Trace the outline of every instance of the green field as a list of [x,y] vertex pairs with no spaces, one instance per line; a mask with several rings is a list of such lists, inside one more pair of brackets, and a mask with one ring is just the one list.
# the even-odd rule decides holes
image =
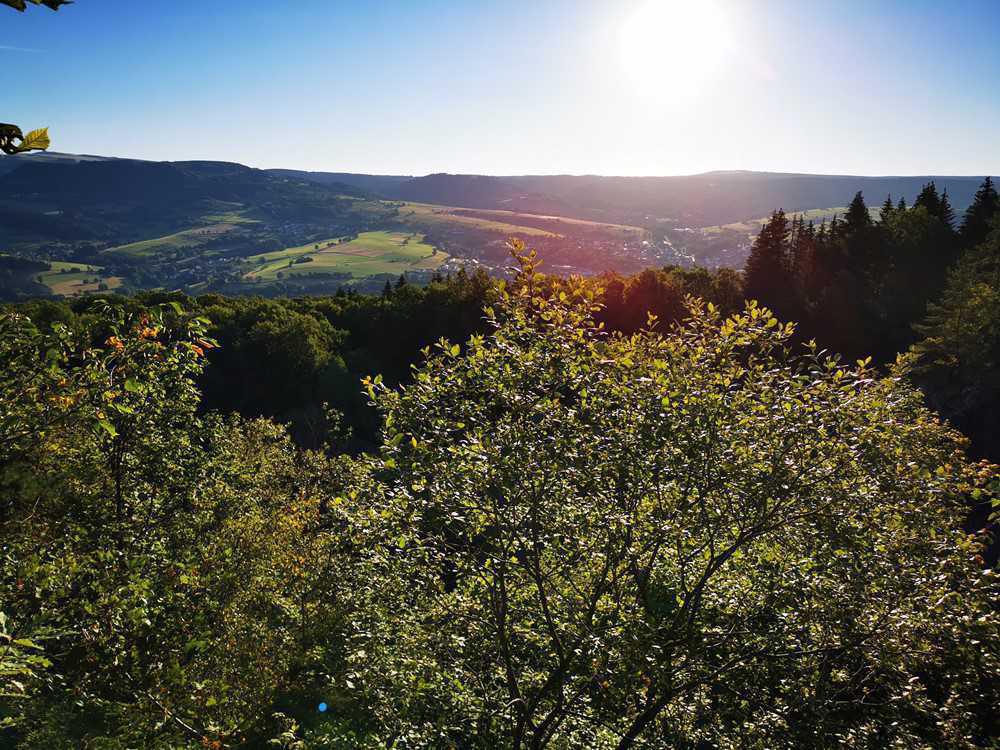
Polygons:
[[230,222],[223,222],[189,229],[169,235],[113,247],[103,251],[109,253],[120,253],[138,257],[147,256],[166,250],[198,246],[210,240],[235,228],[237,224]]
[[[435,269],[447,259],[448,255],[423,242],[423,235],[415,233],[375,231],[360,234],[355,240],[344,241],[340,238],[330,238],[287,249],[261,254],[247,259],[255,267],[244,275],[246,280],[277,280],[279,272],[284,277],[304,276],[313,273],[343,273],[357,279],[383,274],[399,275],[407,271]],[[295,260],[310,257],[313,261],[296,263]]]
[[99,284],[104,283],[109,290],[121,286],[121,279],[117,277],[106,277],[101,274],[101,267],[87,264],[59,261],[50,261],[50,270],[39,275],[38,280],[49,288],[53,294],[63,296],[72,296],[99,291]]

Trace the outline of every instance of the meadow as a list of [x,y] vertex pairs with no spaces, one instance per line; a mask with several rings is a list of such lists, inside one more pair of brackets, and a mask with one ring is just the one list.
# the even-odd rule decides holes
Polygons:
[[244,276],[248,280],[273,280],[285,277],[302,276],[314,273],[334,273],[347,274],[356,279],[385,274],[396,275],[415,270],[431,270],[441,265],[449,256],[423,241],[425,236],[417,233],[374,231],[360,234],[354,239],[336,237],[251,257],[247,260],[256,266]]
[[238,223],[227,221],[189,229],[161,237],[154,238],[112,247],[103,252],[116,253],[139,257],[149,256],[165,250],[178,249],[197,246],[228,232],[236,227]]
[[39,275],[37,280],[49,288],[53,294],[63,296],[76,296],[81,294],[99,291],[100,283],[105,284],[108,290],[118,288],[122,282],[121,278],[113,276],[107,277],[101,275],[102,267],[98,266],[72,262],[56,261],[50,261],[50,270]]

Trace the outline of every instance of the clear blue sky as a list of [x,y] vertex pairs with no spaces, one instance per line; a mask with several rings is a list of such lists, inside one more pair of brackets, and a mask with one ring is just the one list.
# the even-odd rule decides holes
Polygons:
[[224,159],[257,166],[409,174],[441,171],[504,174],[540,173],[683,174],[721,168],[861,174],[999,174],[1000,170],[1000,0],[716,0],[708,12],[704,0],[130,0],[79,0],[56,13],[33,8],[23,15],[0,7],[0,56],[5,74],[0,121],[50,126],[56,150],[159,159]]

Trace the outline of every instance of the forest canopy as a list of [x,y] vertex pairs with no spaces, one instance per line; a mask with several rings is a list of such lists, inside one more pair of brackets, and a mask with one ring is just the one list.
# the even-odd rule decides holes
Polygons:
[[679,326],[609,334],[600,321],[596,289],[580,280],[557,283],[537,273],[535,257],[515,246],[520,271],[488,307],[485,329],[461,344],[442,339],[401,387],[370,378],[367,395],[382,416],[378,449],[356,456],[298,449],[280,424],[199,410],[198,380],[216,346],[208,319],[174,303],[130,309],[105,303],[73,325],[36,323],[16,312],[3,316],[0,445],[5,490],[2,511],[2,732],[17,747],[746,747],[805,746],[973,748],[995,736],[998,578],[980,563],[985,537],[960,530],[967,496],[988,494],[991,469],[964,459],[964,439],[931,413],[905,377],[906,360],[884,375],[863,361],[849,366],[793,342],[794,328],[754,302],[731,314],[692,299]]

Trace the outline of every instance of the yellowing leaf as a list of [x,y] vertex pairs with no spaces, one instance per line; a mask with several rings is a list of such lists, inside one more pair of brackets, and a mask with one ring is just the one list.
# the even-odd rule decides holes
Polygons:
[[47,127],[29,131],[22,142],[17,148],[18,152],[23,152],[33,150],[45,150],[49,148],[50,144],[50,140]]

